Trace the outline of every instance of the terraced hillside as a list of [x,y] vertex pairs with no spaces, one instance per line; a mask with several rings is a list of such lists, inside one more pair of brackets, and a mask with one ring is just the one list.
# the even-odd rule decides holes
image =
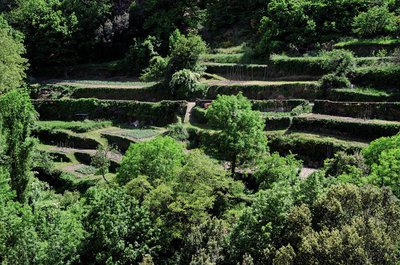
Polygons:
[[370,71],[371,65],[381,64],[386,65],[390,58],[374,57],[357,57],[357,67],[353,76],[353,88],[325,89],[317,80],[325,73],[319,62],[323,59],[316,57],[298,57],[274,56],[270,64],[248,64],[242,63],[243,54],[240,47],[232,49],[219,49],[213,54],[209,54],[203,57],[203,64],[207,66],[208,78],[202,81],[208,88],[204,98],[175,100],[160,84],[121,79],[117,81],[103,80],[48,80],[33,85],[32,96],[42,121],[38,122],[35,133],[42,142],[42,148],[54,156],[58,162],[58,169],[74,174],[79,180],[86,175],[92,175],[90,161],[98,144],[107,143],[116,146],[119,151],[112,157],[114,173],[121,156],[128,148],[130,144],[151,139],[158,135],[167,134],[172,124],[183,121],[193,147],[205,144],[210,133],[205,115],[207,108],[218,95],[231,95],[241,93],[253,101],[253,109],[261,111],[264,115],[266,124],[265,128],[270,150],[285,155],[293,153],[303,160],[307,166],[316,168],[322,166],[324,159],[332,157],[337,151],[358,152],[371,141],[379,137],[396,135],[400,128],[400,98],[398,90],[397,80],[387,81],[381,86],[364,88],[363,84],[377,82],[368,82],[368,78],[362,79],[362,73]]

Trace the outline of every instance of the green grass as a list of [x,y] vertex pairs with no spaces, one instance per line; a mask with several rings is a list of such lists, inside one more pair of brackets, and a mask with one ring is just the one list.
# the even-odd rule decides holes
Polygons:
[[242,44],[240,45],[227,48],[219,48],[212,50],[216,53],[225,54],[236,54],[243,53],[245,45],[246,44]]
[[97,169],[91,166],[83,166],[75,170],[76,172],[81,174],[84,175],[88,176],[89,175],[95,175],[97,171]]
[[70,122],[60,121],[39,121],[35,124],[42,130],[70,130],[77,133],[83,133],[95,130],[112,126],[112,122],[110,121],[98,121],[86,120],[84,121],[74,121]]
[[133,130],[128,130],[122,133],[123,136],[126,136],[138,139],[142,139],[149,138],[159,135],[160,132],[158,130],[148,129],[137,129]]
[[215,54],[204,54],[200,59],[206,62],[225,63],[238,63],[242,61],[243,55],[242,53],[234,54],[224,54],[219,53]]
[[375,39],[353,39],[345,41],[340,42],[336,44],[335,43],[335,47],[339,47],[337,48],[344,47],[350,45],[385,45],[396,44],[400,44],[400,39],[382,38],[379,38]]
[[56,83],[70,83],[74,84],[91,85],[113,85],[117,86],[119,85],[124,86],[122,85],[133,86],[152,86],[156,84],[156,82],[149,82],[129,81],[119,81],[101,80],[49,80],[50,84],[53,81]]
[[363,142],[359,139],[354,139],[354,138],[334,136],[329,134],[323,133],[313,133],[293,131],[280,130],[276,131],[268,131],[267,134],[268,137],[283,137],[286,139],[295,139],[299,141],[305,141],[318,142],[322,143],[325,142],[329,142],[335,145],[347,147],[346,146],[358,147],[361,148],[368,146],[367,142]]
[[390,94],[384,91],[371,88],[358,88],[350,89],[347,88],[343,89],[333,89],[337,92],[351,93],[364,95],[371,96],[376,96],[389,97],[390,95]]

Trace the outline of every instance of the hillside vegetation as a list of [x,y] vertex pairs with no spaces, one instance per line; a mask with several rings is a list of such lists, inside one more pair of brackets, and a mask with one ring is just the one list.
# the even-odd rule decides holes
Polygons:
[[399,265],[400,259],[400,0],[175,0],[2,0],[0,4],[0,264],[93,264],[262,265],[342,265],[346,264]]

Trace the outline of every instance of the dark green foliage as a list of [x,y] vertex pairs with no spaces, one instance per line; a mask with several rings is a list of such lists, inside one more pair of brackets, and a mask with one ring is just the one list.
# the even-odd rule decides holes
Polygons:
[[397,29],[398,24],[396,15],[390,11],[387,5],[373,7],[367,11],[360,14],[354,18],[353,27],[353,32],[359,36],[367,38],[370,37],[383,36],[388,35],[394,33]]
[[37,115],[26,91],[21,90],[13,90],[0,97],[0,134],[3,140],[2,144],[4,149],[4,155],[6,159],[6,163],[5,164],[10,172],[11,184],[11,188],[16,192],[18,200],[22,203],[25,199],[25,194],[31,175],[30,171],[31,167],[31,156],[34,144],[34,140],[30,138],[31,130],[37,118]]
[[189,136],[189,134],[187,130],[183,125],[182,123],[176,123],[178,124],[173,124],[168,126],[168,130],[166,134],[168,136],[178,141],[184,141],[188,140]]
[[162,80],[165,76],[168,66],[168,59],[164,58],[160,56],[155,56],[150,60],[148,68],[144,69],[141,74],[140,79],[146,81],[157,81]]
[[400,103],[396,102],[337,102],[322,100],[315,100],[314,105],[313,112],[315,113],[331,115],[336,116],[345,116],[349,117],[387,120],[400,121]]
[[372,67],[358,68],[351,74],[350,78],[353,83],[358,86],[367,87],[379,88],[396,89],[396,90],[400,89],[400,82],[398,77],[400,73],[400,66],[395,65],[393,66],[382,67],[376,68],[378,67]]
[[284,50],[288,50],[293,52],[297,52],[305,49],[316,35],[316,24],[310,16],[306,12],[306,3],[302,1],[272,0],[268,4],[266,15],[261,20],[260,25],[261,39],[256,48],[258,53],[267,55]]
[[259,169],[253,174],[260,189],[268,189],[272,187],[273,183],[277,182],[281,180],[290,181],[295,181],[299,176],[300,171],[302,167],[301,161],[295,159],[295,155],[291,155],[286,157],[280,157],[278,153],[274,153],[269,156],[265,157],[259,164]]
[[153,57],[158,56],[159,43],[158,43],[156,38],[152,36],[148,36],[145,40],[141,41],[135,39],[133,44],[130,46],[121,66],[125,69],[126,72],[136,75],[138,75],[150,65]]
[[12,89],[19,88],[23,83],[25,76],[25,70],[27,66],[27,60],[21,57],[25,53],[25,49],[23,43],[23,38],[22,34],[16,31],[11,27],[9,25],[2,15],[0,15],[0,40],[1,44],[0,53],[0,94],[1,94]]
[[232,175],[234,175],[236,167],[242,165],[254,162],[258,157],[266,152],[267,148],[267,142],[264,133],[264,129],[265,125],[260,112],[252,110],[252,105],[250,101],[241,94],[234,96],[219,96],[213,102],[206,115],[208,122],[214,129],[218,130],[219,146],[219,150],[223,150],[223,157],[227,160],[231,162],[231,167]]
[[30,37],[25,39],[28,56],[32,65],[37,68],[40,66],[51,65],[63,65],[72,63],[76,59],[76,55],[72,49],[73,34],[76,33],[78,21],[76,15],[73,11],[64,9],[64,2],[59,0],[17,0],[17,6],[9,13],[9,19],[16,29],[22,31],[25,35]]
[[125,89],[121,88],[116,89],[114,88],[76,88],[71,91],[71,97],[76,99],[83,98],[111,99],[114,100],[130,100],[145,101],[149,102],[158,101],[165,99],[172,98],[169,91],[161,84],[157,84],[151,87],[137,88],[129,88]]
[[301,159],[308,166],[314,167],[323,165],[324,160],[328,158],[332,158],[335,153],[339,151],[344,151],[350,153],[359,152],[362,148],[362,146],[355,144],[350,144],[346,142],[337,142],[332,139],[325,139],[317,137],[307,136],[303,137],[295,135],[286,135],[272,134],[268,136],[268,141],[271,152],[277,152],[282,155],[296,154],[298,159]]
[[342,50],[332,50],[334,51],[327,52],[323,52],[321,55],[326,58],[326,59],[322,61],[322,67],[328,71],[328,72],[338,76],[345,76],[349,73],[353,71],[355,67],[355,59],[352,53],[348,51]]
[[64,100],[53,100],[35,101],[35,107],[43,120],[76,120],[80,118],[75,115],[80,114],[88,114],[90,119],[108,119],[129,121],[133,122],[137,120],[156,125],[165,125],[173,122],[177,116],[183,115],[186,108],[186,102],[178,102],[162,101],[158,103],[154,103],[130,101],[116,101],[108,100],[86,99],[72,100],[66,99]]
[[396,135],[400,130],[400,124],[396,123],[384,122],[374,122],[376,123],[361,120],[359,121],[344,120],[344,119],[341,120],[333,118],[305,117],[294,117],[292,121],[291,130],[306,131],[318,132],[332,134],[340,136],[351,137],[359,139],[374,140],[380,137]]
[[365,164],[365,160],[361,153],[356,153],[351,155],[341,151],[336,153],[332,159],[327,159],[324,166],[325,172],[326,177],[337,177],[344,174],[356,174],[362,176],[369,172],[369,167]]
[[181,70],[187,69],[193,72],[202,72],[202,66],[198,65],[202,54],[206,52],[206,44],[199,35],[189,34],[186,36],[176,31],[174,35],[170,39],[170,58],[168,68],[168,77],[170,77],[175,73]]
[[183,69],[173,74],[169,85],[171,89],[171,94],[180,99],[202,98],[206,92],[206,85],[199,83],[200,74],[191,71],[186,69]]
[[[267,191],[262,191],[257,194],[252,206],[246,210],[232,233],[232,256],[236,261],[240,260],[243,253],[250,253],[256,263],[290,264],[292,263],[280,263],[288,260],[294,262],[291,264],[348,264],[365,263],[377,261],[381,264],[391,264],[397,260],[396,252],[399,235],[397,229],[397,217],[400,213],[397,200],[388,189],[379,189],[371,186],[361,187],[347,184],[333,186],[323,195],[309,205],[296,205],[297,198],[296,188],[280,182],[279,185]],[[301,191],[307,186],[300,185],[300,194],[307,190]],[[389,226],[396,229],[384,229]],[[379,254],[375,250],[379,248]],[[356,249],[361,251],[352,251]]]
[[211,99],[217,98],[217,95],[234,95],[238,94],[242,92],[244,96],[250,99],[255,100],[276,99],[280,99],[283,97],[287,99],[296,99],[301,98],[309,100],[313,100],[317,98],[322,98],[323,92],[317,84],[311,83],[290,83],[288,84],[257,85],[213,85],[209,87],[206,98]]
[[84,263],[105,264],[131,264],[139,262],[145,254],[151,254],[156,253],[159,248],[159,236],[160,232],[155,223],[151,220],[149,211],[140,205],[134,197],[128,194],[125,188],[117,187],[112,187],[108,188],[96,188],[89,190],[88,199],[89,211],[84,221],[85,227],[90,234],[86,242],[82,259]]
[[126,184],[131,180],[143,175],[152,178],[170,179],[174,177],[180,169],[182,165],[184,156],[183,153],[183,146],[169,137],[162,138],[161,136],[152,141],[134,144],[128,149],[117,175],[117,179],[120,184]]

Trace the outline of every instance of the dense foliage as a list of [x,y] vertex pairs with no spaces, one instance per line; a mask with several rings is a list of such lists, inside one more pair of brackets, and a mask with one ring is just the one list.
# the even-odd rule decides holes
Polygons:
[[[399,100],[399,61],[400,7],[400,0],[112,0],[0,0],[0,264],[114,264],[241,265],[400,264],[400,143],[399,102],[352,102],[347,96],[360,99]],[[80,80],[47,85],[29,83],[42,73],[59,76],[59,70],[65,76],[90,69],[96,76],[109,75],[117,79],[129,77],[131,82],[108,82],[86,83]],[[211,69],[222,69],[232,80],[206,72],[205,64]],[[258,80],[241,83],[243,71]],[[353,83],[360,84],[378,89],[353,89]],[[244,60],[260,61],[264,64],[242,64]],[[343,102],[330,100],[342,92]],[[210,62],[210,58],[217,61],[219,56],[228,63]],[[137,78],[157,83],[136,82]]]

